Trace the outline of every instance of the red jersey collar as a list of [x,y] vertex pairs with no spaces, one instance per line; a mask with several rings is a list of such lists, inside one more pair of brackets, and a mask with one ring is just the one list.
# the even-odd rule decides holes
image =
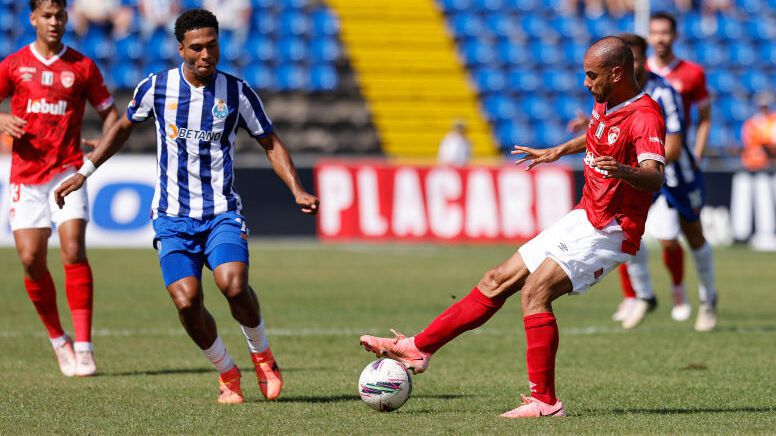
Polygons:
[[640,92],[640,93],[633,97],[625,101],[610,109],[607,108],[605,111],[605,115],[607,116],[618,110],[639,99],[645,94],[644,92]]
[[68,47],[63,44],[62,50],[52,57],[47,59],[36,50],[33,42],[29,46],[30,50],[37,60],[46,66],[49,66],[58,60],[64,54]]
[[658,75],[662,77],[667,75],[671,73],[678,65],[681,62],[681,58],[676,57],[667,65],[663,67],[658,66],[654,56],[648,58],[647,63],[648,69]]

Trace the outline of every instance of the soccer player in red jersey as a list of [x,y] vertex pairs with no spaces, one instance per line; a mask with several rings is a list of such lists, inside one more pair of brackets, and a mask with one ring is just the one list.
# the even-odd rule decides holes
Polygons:
[[367,351],[398,360],[417,373],[425,371],[433,353],[463,332],[479,327],[501,308],[508,297],[521,290],[527,346],[527,368],[531,397],[522,396],[522,404],[501,416],[515,418],[565,415],[564,405],[555,394],[555,360],[559,338],[558,328],[551,306],[552,301],[566,294],[582,294],[618,265],[628,260],[638,250],[652,196],[663,184],[665,128],[660,108],[650,97],[642,92],[635,78],[633,56],[628,44],[616,37],[607,37],[591,45],[584,58],[585,86],[596,100],[586,134],[553,148],[539,149],[517,146],[512,154],[525,154],[517,163],[529,162],[528,169],[542,163],[552,162],[564,155],[586,151],[584,172],[585,182],[582,199],[576,208],[556,223],[525,244],[511,257],[485,274],[467,296],[447,309],[413,338],[396,333],[396,338],[360,337],[361,343]]
[[[695,325],[697,331],[710,331],[717,325],[716,307],[717,303],[716,281],[714,276],[713,257],[712,249],[704,237],[700,219],[689,219],[677,216],[676,208],[659,200],[650,214],[649,233],[658,239],[663,247],[663,261],[671,276],[674,303],[671,313],[673,320],[684,321],[690,317],[691,309],[683,282],[684,276],[684,252],[678,241],[679,229],[684,234],[691,249],[700,282],[699,291],[700,304]],[[650,19],[648,40],[654,51],[654,55],[648,59],[647,64],[649,70],[666,79],[682,98],[685,122],[691,126],[690,109],[694,104],[700,114],[695,137],[694,161],[699,163],[707,143],[711,121],[710,95],[707,89],[704,71],[700,66],[677,57],[673,51],[673,43],[677,36],[676,20],[670,14],[659,12],[652,15]],[[631,278],[622,270],[621,276],[625,298],[633,297]],[[695,163],[687,161],[682,168],[684,172],[695,172],[701,177],[700,171]],[[646,312],[642,310],[629,314],[633,321],[630,325],[636,325]],[[668,181],[675,179],[673,169],[669,168],[666,174]],[[693,203],[703,205],[702,197],[690,198]]]
[[[0,130],[13,137],[10,183],[10,221],[18,254],[23,266],[25,288],[47,330],[62,373],[67,376],[90,376],[96,371],[92,350],[91,335],[93,295],[93,280],[85,249],[85,231],[88,214],[87,194],[82,189],[63,210],[54,203],[53,192],[60,183],[79,169],[84,162],[81,147],[81,124],[87,99],[103,119],[103,132],[119,118],[111,95],[105,86],[101,74],[93,61],[62,43],[67,17],[66,0],[30,0],[30,22],[36,31],[36,40],[0,62],[0,100],[11,96],[11,113],[0,113]],[[65,289],[75,331],[75,344],[61,327],[56,301],[55,286],[47,266],[47,242],[51,234],[52,224],[56,225],[60,240],[60,251],[65,271]]]

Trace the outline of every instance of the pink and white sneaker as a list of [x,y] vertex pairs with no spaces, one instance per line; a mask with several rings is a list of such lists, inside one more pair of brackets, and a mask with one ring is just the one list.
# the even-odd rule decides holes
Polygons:
[[521,394],[522,404],[516,408],[501,415],[500,416],[504,418],[535,418],[552,416],[557,417],[565,416],[565,409],[563,404],[559,399],[554,405],[550,405],[532,397],[527,397]]
[[391,332],[396,336],[393,338],[383,338],[366,335],[360,336],[360,343],[367,351],[375,353],[379,357],[387,357],[403,364],[415,374],[423,373],[428,367],[431,353],[426,353],[421,351],[415,346],[414,337],[408,337],[391,329]]
[[53,348],[60,370],[65,377],[72,377],[76,375],[76,358],[71,339],[67,337],[62,345],[53,347]]

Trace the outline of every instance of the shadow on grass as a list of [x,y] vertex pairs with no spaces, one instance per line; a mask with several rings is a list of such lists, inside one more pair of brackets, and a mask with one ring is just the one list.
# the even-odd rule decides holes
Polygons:
[[[285,402],[292,403],[328,403],[341,402],[358,401],[361,399],[356,395],[350,395],[340,394],[342,395],[318,396],[290,396],[284,397],[282,396],[276,400],[281,403]],[[456,399],[469,397],[473,397],[475,395],[453,394],[441,394],[435,395],[413,395],[412,398],[437,399],[441,399],[445,400],[450,399]]]
[[[114,377],[137,376],[156,376],[165,375],[188,374],[196,374],[211,373],[215,374],[215,368],[202,368],[178,368],[151,370],[143,370],[120,372],[99,372],[94,376],[101,377]],[[282,372],[294,372],[317,371],[329,370],[331,368],[319,367],[312,367],[310,368],[282,368]],[[248,370],[252,373],[252,368]],[[247,370],[243,370],[244,375]]]

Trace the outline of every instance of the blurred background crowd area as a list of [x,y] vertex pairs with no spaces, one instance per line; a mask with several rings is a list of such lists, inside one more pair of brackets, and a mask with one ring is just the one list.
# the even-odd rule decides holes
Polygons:
[[[147,74],[176,66],[180,61],[171,27],[175,16],[183,10],[201,6],[215,12],[221,24],[221,69],[242,77],[260,92],[279,133],[297,153],[413,157],[434,157],[440,140],[455,121],[465,123],[476,157],[505,155],[514,143],[550,147],[571,137],[565,124],[579,112],[588,113],[593,103],[584,87],[581,63],[586,47],[598,37],[634,30],[634,0],[392,0],[384,1],[350,0],[70,0],[66,43],[97,61],[120,106],[124,108],[135,85]],[[753,97],[759,92],[773,90],[776,79],[776,0],[651,0],[650,9],[675,13],[680,27],[676,53],[705,67],[712,98],[713,123],[708,154],[712,163],[737,165],[742,148],[743,123],[759,111]],[[28,1],[0,0],[0,59],[35,39],[28,19]],[[126,146],[130,151],[152,153],[155,149],[154,129],[149,124]],[[84,137],[99,135],[99,122],[93,111],[87,111]],[[238,151],[256,148],[250,141],[241,141]]]

